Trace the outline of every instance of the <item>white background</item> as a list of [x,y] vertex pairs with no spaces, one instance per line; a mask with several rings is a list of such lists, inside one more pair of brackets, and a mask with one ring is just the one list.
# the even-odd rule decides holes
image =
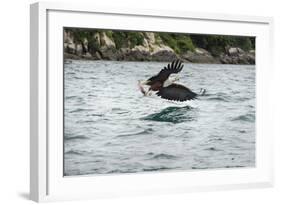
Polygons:
[[[0,12],[0,20],[1,24],[0,31],[0,122],[0,157],[1,161],[0,170],[0,204],[29,204],[34,203],[28,200],[29,184],[29,4],[35,2],[27,0],[7,0],[1,1]],[[113,199],[77,202],[77,201],[63,203],[66,204],[120,204],[124,205],[131,204],[226,204],[281,204],[281,160],[280,135],[281,114],[280,110],[281,100],[280,93],[281,83],[280,43],[281,33],[281,14],[280,7],[277,0],[262,0],[258,1],[234,0],[204,0],[194,0],[190,1],[186,0],[159,1],[153,0],[141,0],[137,1],[129,0],[106,0],[102,1],[96,1],[99,6],[104,6],[134,8],[141,8],[196,11],[237,14],[273,16],[275,21],[275,66],[276,70],[274,82],[276,86],[275,111],[274,115],[275,135],[275,163],[276,183],[275,188],[227,191],[200,193],[191,193],[183,194]],[[84,2],[80,0],[78,2]]]

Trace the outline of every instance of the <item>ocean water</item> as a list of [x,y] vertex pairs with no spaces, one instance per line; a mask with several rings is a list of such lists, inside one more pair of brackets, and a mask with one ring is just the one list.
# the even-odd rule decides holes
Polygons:
[[181,170],[250,167],[255,166],[255,66],[245,65],[186,64],[179,75],[179,83],[189,87],[192,91],[197,92],[202,88],[206,89],[206,94],[190,102],[177,103],[162,99],[156,96],[144,97],[138,89],[137,81],[146,79],[159,72],[167,63],[159,62],[131,62],[97,61],[67,60],[64,66],[64,176],[97,174],[130,173],[154,171],[170,171]]

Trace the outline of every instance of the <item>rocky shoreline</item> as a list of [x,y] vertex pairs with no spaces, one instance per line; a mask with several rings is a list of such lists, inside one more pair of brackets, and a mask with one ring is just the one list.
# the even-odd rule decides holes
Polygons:
[[128,41],[128,45],[118,48],[113,39],[104,32],[96,33],[94,37],[96,46],[99,49],[91,49],[89,45],[89,40],[83,37],[83,41],[79,41],[75,40],[75,37],[72,32],[64,31],[64,59],[76,59],[99,60],[134,61],[171,61],[175,59],[180,59],[185,62],[196,63],[219,64],[255,64],[255,50],[246,51],[238,47],[226,46],[223,51],[215,55],[206,49],[195,47],[192,52],[189,50],[183,53],[178,53],[173,49],[167,45],[160,39],[152,32],[143,32],[143,41],[141,45],[136,45],[132,46]]

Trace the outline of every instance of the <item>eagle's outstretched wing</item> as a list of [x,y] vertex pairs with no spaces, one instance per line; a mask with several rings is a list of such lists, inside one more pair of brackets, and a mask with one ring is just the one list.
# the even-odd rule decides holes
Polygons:
[[148,85],[152,84],[156,81],[159,81],[163,83],[169,78],[170,74],[177,73],[178,73],[182,70],[183,66],[184,66],[180,60],[175,60],[171,63],[169,64],[165,67],[156,75],[148,79]]
[[191,100],[195,98],[196,98],[197,94],[193,92],[188,88],[182,85],[174,83],[167,87],[162,87],[156,94],[162,98],[165,99],[177,101],[182,101]]

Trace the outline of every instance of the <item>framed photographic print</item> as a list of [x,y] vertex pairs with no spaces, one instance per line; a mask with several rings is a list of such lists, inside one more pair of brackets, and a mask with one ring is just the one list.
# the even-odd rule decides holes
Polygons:
[[31,152],[31,169],[30,198],[35,201],[44,201],[77,199],[195,191],[272,186],[273,180],[271,114],[267,109],[270,105],[270,80],[272,76],[272,19],[267,17],[235,16],[231,15],[192,13],[192,12],[97,8],[93,5],[81,5],[57,3],[37,3],[31,5]]

